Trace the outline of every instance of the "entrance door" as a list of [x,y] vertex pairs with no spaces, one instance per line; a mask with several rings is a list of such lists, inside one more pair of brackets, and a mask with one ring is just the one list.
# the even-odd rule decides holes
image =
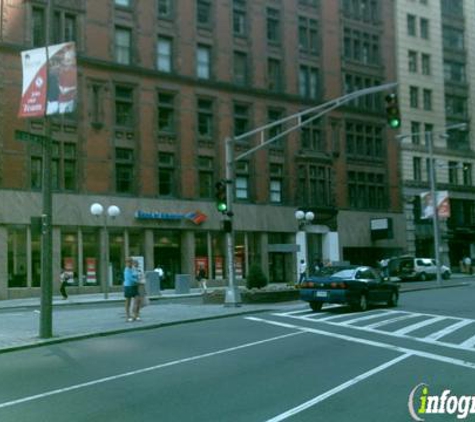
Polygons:
[[175,247],[164,247],[156,246],[154,249],[154,260],[155,266],[160,266],[164,271],[164,277],[161,284],[161,289],[173,289],[175,285],[175,274],[180,273],[181,262],[181,256],[180,249]]
[[286,272],[285,258],[286,254],[279,252],[269,253],[269,282],[274,283],[283,283],[287,281]]

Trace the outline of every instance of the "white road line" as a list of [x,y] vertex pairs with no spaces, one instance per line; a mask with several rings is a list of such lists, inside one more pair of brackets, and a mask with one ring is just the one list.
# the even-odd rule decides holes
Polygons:
[[475,345],[475,336],[473,336],[460,344],[461,347],[469,348],[473,348]]
[[411,356],[411,354],[405,354],[368,371],[318,396],[304,403],[270,419],[265,422],[277,422],[282,421],[299,413],[350,387],[390,367]]
[[13,406],[32,401],[42,399],[47,397],[64,393],[120,379],[140,374],[157,370],[164,368],[211,357],[222,354],[228,353],[247,348],[283,339],[300,334],[304,334],[304,331],[300,331],[274,337],[267,339],[244,344],[237,346],[195,356],[165,363],[124,373],[95,380],[41,393],[36,395],[26,397],[2,403],[0,403],[0,409]]
[[423,339],[435,341],[455,331],[456,330],[461,328],[472,323],[474,321],[472,320],[465,320],[465,319],[446,327],[443,329],[433,333],[425,337],[423,337]]
[[388,325],[392,323],[402,321],[419,316],[418,314],[411,314],[407,315],[408,314],[388,319],[383,321],[379,321],[375,323],[365,326],[365,328],[375,329],[381,327],[385,325]]
[[445,319],[447,317],[437,316],[430,319],[419,322],[402,328],[391,333],[397,336],[407,334],[416,330],[435,323]]
[[369,340],[342,334],[332,333],[327,331],[278,322],[255,317],[245,317],[245,319],[251,320],[277,326],[300,330],[306,332],[339,339],[352,342],[386,349],[405,354],[412,354],[412,355],[429,359],[475,370],[475,362],[466,361],[432,353],[425,352],[415,349],[411,349],[377,341]]
[[373,319],[379,317],[384,317],[396,313],[393,311],[383,311],[385,312],[373,313],[375,314],[361,316],[345,321],[341,322],[341,325],[350,325],[356,322],[358,322]]

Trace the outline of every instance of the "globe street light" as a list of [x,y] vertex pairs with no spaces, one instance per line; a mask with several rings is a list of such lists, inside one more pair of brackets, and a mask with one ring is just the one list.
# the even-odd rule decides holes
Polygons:
[[104,230],[103,243],[101,248],[103,252],[102,255],[103,259],[102,270],[102,275],[101,279],[104,293],[104,298],[108,300],[108,295],[109,285],[110,281],[109,276],[109,240],[107,225],[108,218],[114,219],[119,216],[121,212],[119,207],[115,205],[108,206],[106,214],[104,212],[104,208],[100,203],[95,203],[91,205],[90,210],[91,214],[98,218],[103,217],[103,226]]
[[299,274],[299,263],[303,258],[307,263],[307,234],[305,230],[304,231],[305,226],[311,224],[315,217],[314,213],[310,211],[297,210],[295,213],[295,217],[298,223],[298,231],[296,235],[296,244],[301,247],[297,249],[297,263],[296,261],[297,269],[297,274]]

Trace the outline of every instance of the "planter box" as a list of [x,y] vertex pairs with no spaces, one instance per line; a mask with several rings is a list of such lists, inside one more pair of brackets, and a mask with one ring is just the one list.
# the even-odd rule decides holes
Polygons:
[[[240,290],[241,298],[242,303],[273,303],[289,301],[294,301],[299,299],[299,291],[293,288],[288,289],[274,290],[260,290],[256,289],[250,290]],[[225,289],[220,289],[207,293],[203,293],[203,303],[208,304],[223,304],[225,299]]]

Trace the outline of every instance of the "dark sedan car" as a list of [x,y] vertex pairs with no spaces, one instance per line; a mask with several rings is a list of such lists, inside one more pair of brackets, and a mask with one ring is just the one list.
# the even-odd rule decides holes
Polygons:
[[391,307],[397,306],[399,295],[399,287],[396,283],[383,279],[375,269],[367,266],[352,266],[338,267],[337,266],[324,268],[311,277],[307,277],[300,285],[300,299],[308,302],[312,310],[319,311],[324,303],[330,303],[349,304],[353,309],[358,310],[365,311],[370,303],[385,303]]

